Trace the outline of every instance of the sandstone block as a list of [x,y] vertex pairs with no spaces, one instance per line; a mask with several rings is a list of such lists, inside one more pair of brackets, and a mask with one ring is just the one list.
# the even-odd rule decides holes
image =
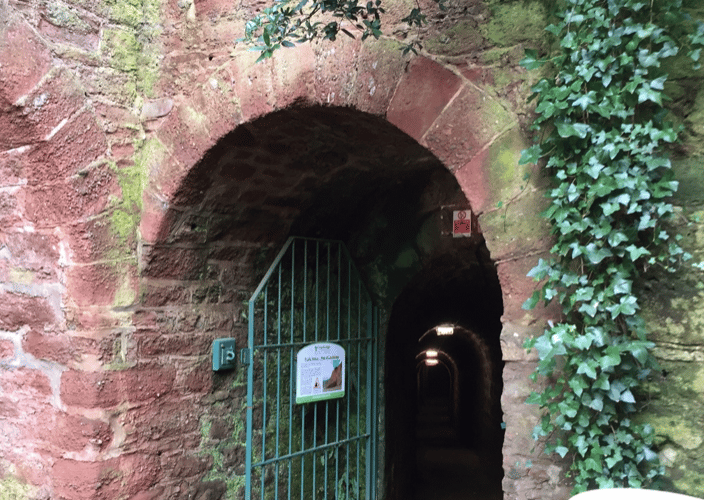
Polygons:
[[86,372],[74,370],[68,370],[63,373],[61,379],[61,396],[62,402],[68,405],[89,408],[107,408],[112,407],[124,401],[137,402],[145,401],[160,397],[172,389],[175,375],[175,370],[171,368],[145,367],[139,367],[121,371],[99,372]]
[[110,425],[105,422],[100,420],[90,419],[82,416],[67,414],[62,414],[57,417],[53,426],[41,428],[42,438],[60,450],[72,452],[79,452],[83,450],[88,446],[92,446],[99,450],[103,450],[109,446],[112,439],[113,435]]
[[16,397],[27,400],[31,404],[35,398],[40,401],[51,395],[52,391],[48,376],[39,370],[23,368],[0,371],[0,388],[7,394],[12,394]]
[[0,330],[16,331],[25,326],[42,329],[46,325],[50,325],[56,321],[55,313],[46,298],[40,297],[33,297],[17,293],[0,291]]
[[[0,81],[4,82],[0,90],[0,102],[13,103],[20,97],[28,93],[40,80],[51,64],[49,51],[25,22],[16,19],[0,32],[0,45],[3,49],[0,53]],[[19,53],[23,57],[18,57]],[[24,19],[18,16],[18,19]]]
[[410,136],[419,141],[460,88],[461,84],[460,78],[434,61],[423,57],[417,57],[412,60],[408,71],[400,83],[395,95],[390,104],[387,116],[388,121],[395,125]]
[[5,359],[14,357],[15,354],[14,345],[11,341],[2,339],[4,340],[0,340],[0,359]]
[[76,173],[107,154],[107,143],[105,135],[92,112],[86,111],[66,122],[62,122],[52,131],[53,135],[48,140],[32,150],[29,155],[29,159],[32,163],[32,168],[27,171],[30,184],[51,182],[63,179]]

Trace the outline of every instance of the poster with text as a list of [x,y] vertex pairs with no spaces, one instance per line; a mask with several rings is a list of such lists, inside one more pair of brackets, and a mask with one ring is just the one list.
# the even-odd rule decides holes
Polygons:
[[340,346],[333,343],[316,343],[307,346],[298,351],[296,362],[296,403],[298,404],[344,397],[345,379],[345,350]]

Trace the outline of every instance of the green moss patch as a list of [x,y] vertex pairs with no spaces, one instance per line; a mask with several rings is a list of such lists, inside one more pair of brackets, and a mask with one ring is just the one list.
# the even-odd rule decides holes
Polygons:
[[425,47],[429,52],[437,54],[450,56],[463,54],[478,50],[484,45],[484,38],[475,23],[467,21],[460,21],[449,29],[432,38],[428,39],[425,43]]
[[78,15],[75,10],[61,3],[52,1],[47,3],[46,10],[47,19],[56,26],[66,28],[72,31],[80,33],[86,33],[91,31],[91,26]]
[[0,479],[0,500],[28,500],[33,497],[34,488],[26,484],[21,482],[13,476],[11,476]]
[[547,24],[547,14],[543,3],[539,1],[522,1],[502,2],[495,0],[489,4],[492,14],[491,20],[481,27],[481,34],[494,45],[500,47],[508,47],[522,43],[526,43],[532,46],[540,45],[545,37],[544,29]]

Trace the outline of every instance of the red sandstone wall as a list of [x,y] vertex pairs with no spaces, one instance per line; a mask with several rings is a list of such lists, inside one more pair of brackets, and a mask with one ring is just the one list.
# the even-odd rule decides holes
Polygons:
[[[224,483],[205,474],[213,468],[214,454],[204,451],[203,443],[214,446],[232,431],[232,413],[241,408],[242,386],[233,386],[236,374],[213,375],[210,370],[210,342],[216,337],[245,336],[238,310],[255,282],[262,247],[273,241],[240,232],[209,246],[199,218],[201,186],[187,175],[219,137],[251,119],[298,102],[347,106],[384,117],[433,152],[457,177],[475,211],[482,214],[482,225],[505,290],[506,355],[505,406],[521,404],[524,373],[531,367],[519,347],[523,337],[539,326],[519,308],[533,286],[524,276],[545,244],[539,233],[499,218],[495,202],[516,194],[523,172],[513,172],[514,153],[522,146],[516,117],[488,86],[491,70],[466,60],[418,58],[409,63],[400,57],[393,43],[366,44],[345,40],[336,46],[305,47],[254,67],[252,54],[232,45],[251,6],[232,16],[230,2],[157,3],[157,18],[149,18],[147,1],[142,3],[145,25],[99,3],[48,3],[11,1],[0,4],[0,230],[0,477],[12,475],[31,485],[31,497],[61,499],[134,499],[220,498]],[[507,412],[506,464],[513,464],[527,449],[525,432],[533,416]],[[534,471],[519,471],[528,490],[544,480],[552,466],[536,458]],[[242,474],[242,447],[218,450],[235,474]],[[539,194],[527,192],[516,213],[533,215]],[[53,8],[77,15],[83,24],[61,24]],[[151,23],[158,28],[150,37],[129,37]],[[558,499],[563,493],[551,478],[544,490]],[[280,217],[296,216],[281,208]],[[507,482],[507,492],[521,489]]]

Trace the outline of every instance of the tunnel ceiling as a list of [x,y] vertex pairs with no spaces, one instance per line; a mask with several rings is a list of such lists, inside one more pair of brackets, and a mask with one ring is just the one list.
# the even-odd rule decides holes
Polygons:
[[387,307],[413,276],[438,254],[473,249],[482,242],[472,238],[459,241],[450,237],[452,207],[469,208],[468,203],[455,178],[431,153],[411,138],[381,118],[348,108],[315,106],[292,108],[273,113],[238,127],[218,141],[190,171],[172,198],[163,231],[164,243],[193,242],[212,249],[243,241],[278,249],[289,235],[340,239],[346,243],[373,293]]
[[[338,237],[342,236],[341,228],[350,228],[351,215],[358,221],[367,205],[409,180],[420,185],[420,179],[428,180],[431,172],[445,170],[438,160],[412,139],[380,118],[345,108],[331,108],[317,106],[280,111],[240,126],[220,140],[189,173],[172,201],[175,210],[195,208],[202,214],[212,214],[222,222],[212,230],[211,239],[227,237],[230,232],[240,239],[263,241],[277,241],[288,236],[291,227],[301,214],[307,213],[309,220],[300,226],[304,232],[323,232],[328,229]],[[323,222],[331,227],[321,229]]]

